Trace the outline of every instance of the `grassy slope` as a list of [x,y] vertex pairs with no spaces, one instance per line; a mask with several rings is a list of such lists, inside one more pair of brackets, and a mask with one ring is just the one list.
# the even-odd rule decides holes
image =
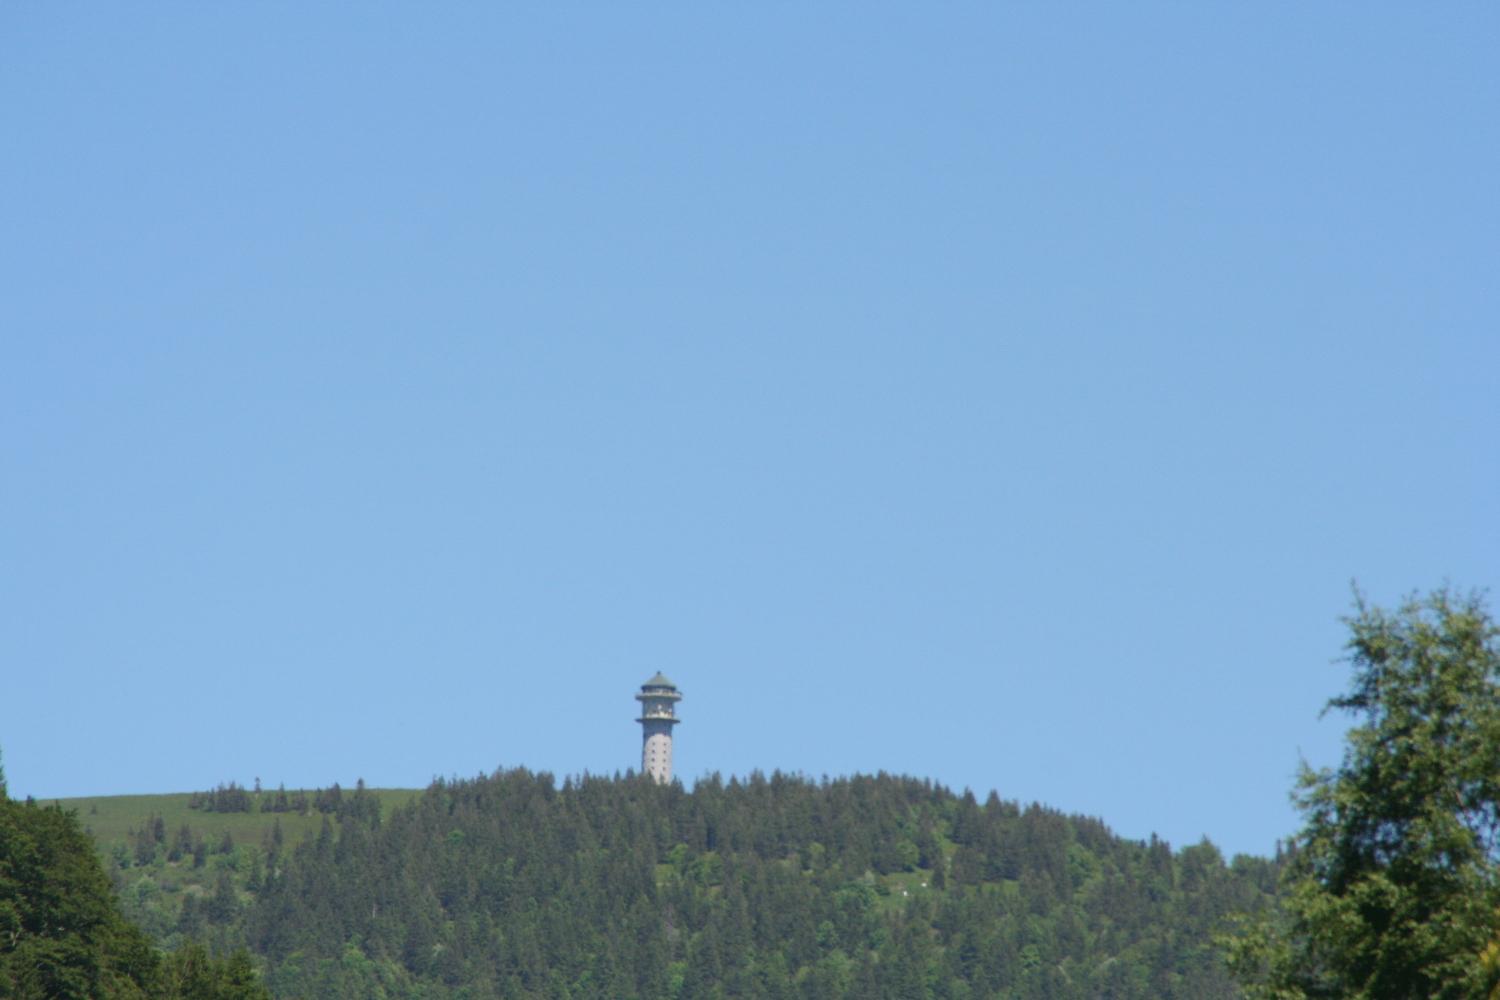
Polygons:
[[[64,809],[77,811],[81,823],[90,832],[101,851],[116,843],[125,843],[131,831],[140,829],[153,816],[163,817],[169,839],[184,823],[210,843],[216,843],[227,829],[236,844],[260,845],[279,819],[287,843],[291,844],[317,832],[322,822],[322,815],[314,810],[305,816],[292,813],[215,813],[189,809],[189,793],[96,797],[38,800],[41,805],[59,804]],[[380,800],[385,813],[421,794],[419,789],[370,789]]]
[[[75,810],[114,875],[130,916],[163,942],[175,943],[169,936],[185,893],[205,898],[221,870],[232,870],[236,884],[243,887],[250,857],[262,854],[275,824],[281,824],[284,841],[289,847],[317,833],[325,819],[322,813],[218,813],[189,809],[189,793],[91,797],[39,800],[39,804]],[[166,862],[163,848],[154,861],[142,866],[133,860],[131,834],[143,828],[155,815],[163,818],[169,844],[184,823],[214,851],[204,868],[195,868],[190,856],[175,862]],[[926,885],[927,873],[908,872],[870,878],[883,910],[894,910],[902,906],[907,895],[923,895],[934,891]],[[368,789],[380,799],[383,815],[422,794],[421,789]],[[237,848],[231,857],[218,854],[216,848],[227,830]],[[658,876],[663,879],[671,866],[659,865]],[[952,844],[941,838],[944,853],[952,852]],[[151,883],[150,891],[141,891],[144,883]],[[337,819],[329,817],[337,830]]]
[[[314,809],[307,814],[266,812],[218,813],[189,809],[189,793],[38,800],[40,804],[75,811],[87,832],[92,836],[117,891],[127,918],[142,927],[160,944],[171,949],[184,941],[181,919],[186,899],[207,900],[226,876],[241,906],[250,902],[252,882],[263,863],[274,826],[279,822],[285,845],[289,848],[320,831],[325,816]],[[143,862],[136,853],[132,832],[143,829],[155,815],[165,823],[166,843],[157,847],[153,857]],[[167,848],[183,825],[188,826],[194,839],[203,841],[208,853],[199,864],[190,852],[176,861],[168,860]],[[423,793],[413,789],[369,789],[379,800],[384,814]],[[239,938],[223,936],[224,927],[206,926],[200,921],[192,936],[208,934],[214,947],[234,948],[243,943]],[[226,831],[234,844],[227,853],[221,849]],[[326,818],[337,829],[338,821],[330,815]]]

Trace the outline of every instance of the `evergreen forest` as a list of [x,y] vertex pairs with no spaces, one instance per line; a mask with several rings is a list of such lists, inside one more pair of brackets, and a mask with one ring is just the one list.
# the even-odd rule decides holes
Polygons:
[[82,1000],[96,997],[123,1000],[261,1000],[267,996],[247,953],[242,949],[222,959],[212,957],[204,946],[193,941],[163,956],[141,929],[124,918],[93,845],[72,812],[12,801],[5,797],[3,775],[0,771],[0,997],[16,1000]]
[[[1302,771],[1296,795],[1304,826],[1275,858],[1224,857],[1209,841],[1179,849],[1116,837],[1101,821],[883,773],[821,781],[782,773],[700,779],[691,791],[636,775],[566,778],[520,769],[433,783],[423,791],[246,789],[233,783],[190,795],[92,800],[87,813],[9,800],[0,768],[0,997],[6,1000],[352,998],[383,1000],[730,1000],[903,1000],[1145,998],[1284,1000],[1496,1000],[1500,992],[1500,630],[1480,595],[1438,591],[1389,611],[1359,602],[1347,622],[1351,686],[1328,705],[1354,718],[1339,767]],[[121,826],[144,803],[159,809]]]
[[632,775],[566,779],[517,768],[467,780],[440,781],[391,809],[364,787],[299,796],[319,828],[296,843],[283,835],[277,793],[195,795],[196,808],[271,812],[259,843],[207,842],[185,826],[173,832],[157,817],[104,853],[127,913],[166,947],[204,941],[218,955],[249,949],[277,998],[761,998],[1195,998],[1238,997],[1216,941],[1236,914],[1266,911],[1274,898],[1279,861],[1241,856],[1229,864],[1210,842],[1180,849],[1118,838],[1099,820],[946,789],[928,782],[886,774],[820,781],[783,774],[701,778],[691,791]]

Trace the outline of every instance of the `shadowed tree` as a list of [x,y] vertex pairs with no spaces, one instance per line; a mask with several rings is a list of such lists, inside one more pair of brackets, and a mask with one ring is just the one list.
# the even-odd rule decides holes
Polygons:
[[[226,961],[211,958],[200,949],[162,959],[142,932],[123,919],[90,839],[81,830],[74,813],[0,800],[0,995],[11,1000],[247,1000],[269,1000],[244,953]],[[197,970],[192,978],[176,975],[188,965]]]

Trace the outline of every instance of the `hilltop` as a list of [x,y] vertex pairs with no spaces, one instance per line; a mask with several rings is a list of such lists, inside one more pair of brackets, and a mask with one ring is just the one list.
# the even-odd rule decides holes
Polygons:
[[677,1000],[738,996],[804,998],[863,997],[1237,997],[1212,941],[1229,916],[1269,905],[1278,862],[1242,856],[1228,863],[1209,842],[1182,848],[1118,838],[1100,820],[951,791],[930,782],[882,774],[819,782],[783,774],[701,779],[692,791],[635,777],[556,780],[551,774],[513,770],[471,780],[437,781],[425,790],[320,791],[306,796],[305,811],[269,812],[263,792],[245,813],[193,810],[190,794],[71,800],[98,843],[126,912],[163,945],[202,939],[218,952],[248,946],[276,997],[668,997]]
[[[278,812],[261,809],[262,800],[269,800],[275,792],[249,793],[252,806],[246,811],[221,811],[192,807],[194,797],[212,793],[175,793],[40,799],[38,804],[55,805],[77,813],[84,828],[102,849],[131,842],[136,834],[159,817],[168,831],[173,833],[185,825],[211,843],[219,843],[226,831],[235,843],[261,844],[279,823],[286,838],[296,842],[318,831],[324,812],[311,804],[321,791],[291,793],[308,797],[307,809]],[[385,811],[421,795],[420,789],[367,789]],[[336,811],[327,814],[336,819]]]

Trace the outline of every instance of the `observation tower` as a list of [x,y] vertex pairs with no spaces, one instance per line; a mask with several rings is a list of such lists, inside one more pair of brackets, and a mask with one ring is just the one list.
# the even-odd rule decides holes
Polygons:
[[657,673],[641,686],[641,692],[634,697],[641,702],[641,715],[637,720],[643,726],[642,771],[660,783],[669,783],[672,778],[672,728],[680,721],[675,714],[675,704],[682,696],[674,684],[661,672]]

